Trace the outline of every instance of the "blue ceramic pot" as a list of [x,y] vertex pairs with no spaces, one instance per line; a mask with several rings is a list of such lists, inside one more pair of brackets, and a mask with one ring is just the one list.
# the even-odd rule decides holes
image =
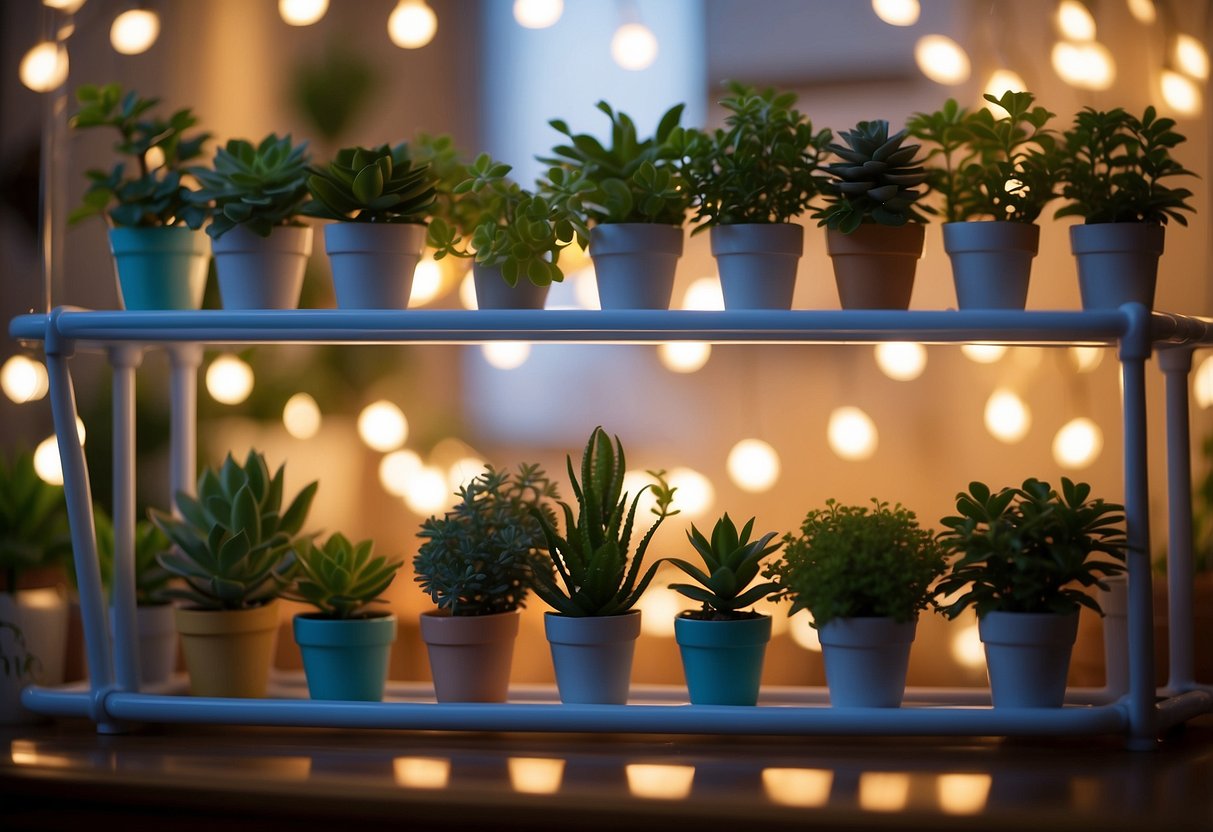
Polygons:
[[692,619],[681,615],[675,619],[675,636],[680,649],[691,704],[726,705],[755,705],[758,697],[766,646],[770,639],[772,624],[769,616],[731,621],[712,621]]
[[575,617],[549,612],[545,613],[545,633],[550,645],[558,690],[562,702],[566,704],[627,704],[635,644],[640,632],[640,610],[632,610],[619,615]]
[[342,620],[323,618],[316,614],[298,614],[293,619],[294,638],[301,651],[309,692],[312,699],[382,701],[388,673],[391,645],[396,640],[397,620],[393,614],[381,614],[374,617]]
[[210,245],[206,233],[181,226],[140,228],[117,227],[109,230],[109,240],[117,274],[120,303],[126,310],[188,310],[201,308],[209,264]]

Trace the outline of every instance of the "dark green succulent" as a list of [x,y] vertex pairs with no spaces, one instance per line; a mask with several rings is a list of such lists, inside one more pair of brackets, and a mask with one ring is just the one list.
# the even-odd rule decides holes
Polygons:
[[188,197],[192,203],[213,206],[207,233],[216,240],[236,226],[242,226],[261,237],[268,237],[275,227],[298,224],[296,218],[309,194],[307,183],[309,159],[306,142],[293,147],[290,135],[282,137],[270,133],[256,147],[246,140],[234,139],[217,149],[212,168],[194,167],[189,170],[203,186]]
[[436,180],[427,165],[414,163],[410,158],[407,144],[402,143],[392,147],[384,145],[372,149],[353,147],[340,150],[333,161],[323,168],[309,168],[308,188],[313,198],[303,209],[304,214],[327,219],[367,223],[424,224],[437,197]]
[[872,223],[888,226],[901,226],[909,222],[926,222],[931,209],[915,205],[926,191],[917,189],[927,182],[928,175],[920,160],[915,158],[920,146],[903,144],[909,133],[904,129],[890,136],[887,120],[860,121],[855,129],[838,133],[844,144],[832,143],[827,148],[841,160],[827,165],[825,170],[831,178],[825,185],[826,207],[812,214],[821,225],[847,233],[855,231],[861,224]]
[[31,453],[20,453],[10,460],[0,455],[0,576],[5,580],[5,590],[15,592],[18,576],[25,571],[48,566],[65,565],[71,553],[70,535],[67,510],[63,487],[46,483],[37,475]]
[[292,583],[282,594],[287,599],[313,605],[324,618],[339,619],[364,618],[375,614],[368,608],[373,604],[382,602],[381,595],[392,582],[404,560],[373,555],[373,541],[369,540],[353,543],[340,533],[334,533],[321,545],[315,545],[309,540],[302,540],[296,551],[298,568]]
[[767,545],[778,533],[770,532],[756,540],[749,540],[756,518],[750,518],[740,533],[727,513],[715,523],[710,541],[693,524],[686,536],[702,560],[706,571],[685,560],[670,558],[670,562],[700,584],[671,584],[670,588],[703,605],[701,610],[690,613],[689,617],[710,620],[728,620],[751,617],[754,613],[742,612],[742,608],[749,606],[771,595],[780,588],[776,582],[765,582],[751,587],[752,582],[758,577],[762,560],[781,546],[783,542]]

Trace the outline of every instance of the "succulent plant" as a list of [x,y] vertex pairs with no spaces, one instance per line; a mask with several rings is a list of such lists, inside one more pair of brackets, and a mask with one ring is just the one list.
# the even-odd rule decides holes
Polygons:
[[264,604],[277,597],[294,572],[297,549],[308,539],[300,533],[318,486],[315,481],[306,486],[282,511],[284,466],[279,467],[272,478],[263,456],[253,449],[241,465],[229,453],[219,469],[205,468],[198,480],[196,497],[178,491],[175,499],[181,518],[152,509],[151,520],[175,546],[157,557],[160,564],[172,574],[184,579],[185,586],[167,589],[163,595],[184,600],[201,609],[243,609]]
[[826,165],[826,171],[832,179],[825,184],[826,207],[812,214],[821,225],[847,233],[854,232],[863,222],[897,227],[910,222],[925,222],[931,209],[917,206],[916,202],[926,192],[916,189],[927,182],[928,173],[916,157],[920,145],[903,145],[909,133],[904,129],[890,136],[887,120],[860,121],[855,128],[838,134],[844,144],[832,143],[827,148],[842,160]]
[[545,540],[538,516],[555,519],[547,500],[557,496],[557,489],[538,465],[522,464],[515,475],[489,467],[458,490],[459,502],[441,518],[427,518],[417,536],[425,539],[413,561],[416,582],[439,608],[457,616],[483,615],[511,611],[524,606],[538,573],[551,573],[551,562],[545,550]]
[[368,607],[383,600],[379,597],[392,582],[403,563],[402,559],[391,560],[384,556],[373,556],[374,541],[366,540],[354,544],[340,533],[334,533],[321,546],[304,539],[296,550],[298,568],[290,585],[283,593],[284,598],[313,605],[323,617],[335,619],[363,618],[373,614]]
[[194,167],[189,170],[203,186],[188,197],[193,203],[213,206],[208,234],[216,240],[236,226],[242,226],[261,237],[268,237],[274,227],[299,223],[295,219],[308,196],[307,180],[309,159],[306,141],[293,147],[291,137],[269,134],[256,147],[246,140],[234,139],[217,149],[212,168]]
[[114,226],[143,227],[185,225],[192,229],[200,228],[208,213],[205,207],[190,201],[190,190],[182,182],[183,165],[201,154],[202,145],[210,138],[210,133],[185,134],[198,122],[189,109],[176,110],[167,120],[149,114],[159,103],[159,98],[144,99],[133,91],[124,93],[118,84],[96,85],[80,85],[76,93],[78,108],[70,123],[73,129],[112,128],[120,135],[113,149],[133,161],[135,172],[129,172],[125,163],[119,163],[108,172],[92,169],[85,172],[91,184],[84,195],[82,205],[68,215],[70,224],[93,215],[105,215]]
[[762,560],[781,546],[783,542],[767,545],[778,533],[770,532],[756,540],[749,540],[756,518],[751,518],[739,532],[727,512],[715,523],[710,541],[693,524],[687,535],[689,542],[702,559],[706,571],[687,561],[673,558],[667,560],[700,584],[671,584],[670,588],[703,605],[701,610],[688,613],[688,617],[710,620],[729,620],[755,616],[750,612],[742,612],[742,608],[749,606],[777,591],[779,587],[774,581],[750,586],[759,575]]
[[314,199],[304,206],[303,213],[327,219],[368,223],[424,224],[436,197],[436,180],[426,165],[414,163],[409,157],[407,144],[402,143],[392,147],[384,145],[372,149],[353,147],[339,150],[335,159],[323,168],[309,168],[307,186]]
[[36,568],[66,564],[71,548],[67,509],[63,487],[47,484],[37,475],[31,453],[21,452],[10,460],[0,455],[0,577],[4,578],[6,591],[15,592],[19,573]]
[[[476,226],[487,217],[499,213],[493,200],[494,195],[488,193],[483,200],[480,195],[457,191],[458,187],[470,178],[469,166],[451,136],[420,133],[413,141],[406,143],[408,157],[417,165],[428,165],[429,172],[435,179],[435,202],[429,207],[430,220],[428,245],[436,249],[435,260],[447,255],[458,256],[471,256],[459,248],[446,248],[441,244],[453,237],[456,243],[470,238]],[[435,230],[441,230],[442,234],[435,236]]]
[[[138,605],[153,605],[167,603],[169,599],[166,593],[175,576],[163,567],[158,560],[159,554],[168,550],[172,544],[161,530],[149,520],[140,520],[135,524],[133,541],[135,592],[135,600]],[[114,566],[115,543],[112,520],[100,507],[94,507],[94,516],[99,563],[103,585],[112,589]]]
[[[648,471],[656,483],[642,487],[631,501],[622,486],[627,463],[618,436],[612,441],[600,426],[594,429],[582,454],[580,483],[574,471],[571,457],[565,457],[578,511],[563,501],[559,503],[565,520],[565,536],[559,535],[554,520],[536,511],[559,582],[545,572],[536,573],[535,593],[560,614],[579,617],[617,615],[629,611],[652,581],[660,562],[656,562],[641,573],[644,557],[652,538],[664,519],[679,512],[671,509],[673,491],[660,471]],[[640,541],[634,553],[629,552],[637,508],[644,491],[651,488],[657,500],[652,512],[658,517]]]

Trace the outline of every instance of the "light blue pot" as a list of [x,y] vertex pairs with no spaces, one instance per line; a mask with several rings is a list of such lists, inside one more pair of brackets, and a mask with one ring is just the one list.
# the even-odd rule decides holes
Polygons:
[[690,700],[695,705],[755,705],[758,697],[766,646],[770,639],[772,626],[770,617],[765,615],[757,618],[728,621],[697,620],[680,616],[675,619],[675,636],[680,649]]
[[117,274],[120,304],[126,310],[188,310],[201,308],[208,270],[210,244],[206,233],[182,227],[128,228],[121,227],[109,229],[109,240]]
[[301,651],[309,692],[311,699],[377,701],[382,700],[388,673],[391,645],[396,640],[397,622],[395,615],[385,614],[370,618],[339,620],[322,618],[314,614],[298,614],[293,619],[294,638]]
[[550,612],[545,613],[545,633],[550,645],[558,690],[562,702],[566,704],[627,704],[635,644],[640,632],[640,611],[632,610],[621,615],[573,617]]

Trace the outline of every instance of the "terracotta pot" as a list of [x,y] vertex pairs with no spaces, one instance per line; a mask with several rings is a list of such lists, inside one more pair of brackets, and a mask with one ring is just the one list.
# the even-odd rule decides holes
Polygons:
[[294,309],[298,307],[306,268],[312,249],[313,231],[310,227],[275,227],[269,237],[262,238],[239,225],[212,241],[217,277],[223,308],[231,310],[269,309]]
[[1083,310],[1114,309],[1125,303],[1136,302],[1153,309],[1159,259],[1164,249],[1165,226],[1157,224],[1133,223],[1103,223],[1070,226],[1071,249],[1076,259]]
[[945,222],[942,227],[944,247],[951,261],[959,309],[1025,309],[1032,263],[1039,249],[1040,227],[1035,224],[1001,221]]
[[421,636],[426,644],[437,701],[442,702],[503,702],[507,700],[514,645],[519,628],[520,612],[513,611],[481,616],[452,616],[444,612],[425,612],[420,617]]
[[668,309],[672,296],[677,261],[683,250],[683,230],[679,226],[639,223],[600,224],[591,229],[589,253],[594,265],[601,309]]
[[477,263],[472,266],[473,278],[478,309],[543,309],[551,286],[537,286],[524,276],[520,276],[516,286],[510,287],[502,276],[500,267],[483,266]]
[[831,257],[841,304],[843,309],[908,309],[910,302],[918,260],[921,256],[925,237],[925,226],[920,223],[909,223],[898,227],[864,224],[850,234],[827,228],[826,240],[827,251]]
[[177,629],[180,634],[192,693],[198,696],[256,698],[265,697],[278,628],[279,604],[276,600],[262,606],[241,610],[204,610],[176,608],[174,613]]
[[793,300],[798,264],[804,245],[804,227],[796,224],[777,223],[773,224],[743,224],[715,226],[710,229],[711,251],[717,262],[726,309],[791,309]]

